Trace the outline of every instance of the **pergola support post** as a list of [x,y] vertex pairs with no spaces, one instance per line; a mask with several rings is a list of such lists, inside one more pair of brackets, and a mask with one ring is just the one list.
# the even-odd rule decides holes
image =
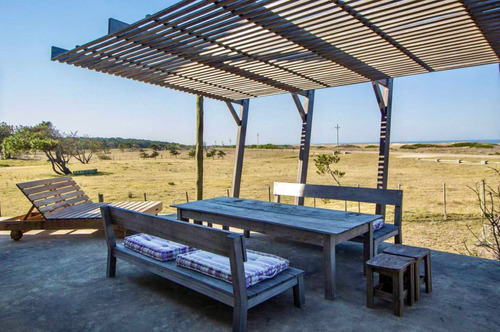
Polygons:
[[[231,197],[239,197],[240,193],[241,181],[244,155],[246,135],[248,119],[249,103],[249,99],[245,99],[238,102],[240,105],[240,109],[239,116],[236,112],[231,102],[226,102],[227,105],[238,127],[236,143],[235,160],[232,185],[231,192]],[[245,235],[249,235],[249,232],[245,230]],[[224,226],[223,229],[229,229],[228,227]]]
[[196,165],[196,171],[197,175],[196,180],[196,200],[203,200],[203,132],[204,126],[203,97],[199,95],[196,98],[196,110],[197,114],[196,135],[196,145],[195,149]]
[[[299,94],[304,95],[304,103],[302,104],[297,94],[292,92],[292,97],[297,107],[300,117],[301,115],[302,123],[301,142],[299,152],[299,159],[298,168],[297,183],[306,183],[307,179],[307,175],[311,137],[313,115],[314,101],[315,90],[309,90]],[[304,197],[295,197],[295,205],[304,205]]]
[[[391,117],[392,109],[393,79],[391,78],[377,81],[372,81],[372,84],[379,107],[381,115],[380,137],[379,148],[378,170],[377,173],[377,189],[387,189],[389,163],[390,145]],[[385,216],[385,205],[376,204],[376,214],[380,214]]]

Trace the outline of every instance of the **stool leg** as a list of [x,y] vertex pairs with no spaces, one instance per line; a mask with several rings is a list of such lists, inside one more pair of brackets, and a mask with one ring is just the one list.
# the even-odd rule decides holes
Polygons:
[[369,308],[373,308],[374,306],[374,272],[372,268],[372,267],[367,265],[366,267],[367,279],[367,307]]
[[432,286],[431,267],[431,255],[430,253],[424,258],[425,266],[425,279],[426,293],[431,293],[432,291]]
[[415,292],[415,301],[419,301],[420,297],[420,292],[421,294],[420,287],[420,268],[421,260],[416,260],[415,265],[414,280],[415,288],[414,286]]
[[415,273],[414,268],[416,264],[410,264],[407,268],[407,272],[406,270],[408,281],[408,285],[407,302],[410,306],[414,305],[415,301]]
[[397,272],[392,274],[393,278],[393,302],[394,314],[397,316],[402,316],[403,314],[403,301],[404,303],[403,294],[403,271],[399,271]]

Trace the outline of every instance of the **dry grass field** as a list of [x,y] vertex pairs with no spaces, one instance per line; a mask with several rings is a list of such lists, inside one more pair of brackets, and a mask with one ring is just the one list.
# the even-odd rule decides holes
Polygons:
[[[500,162],[500,155],[490,155],[499,151],[499,147],[485,151],[471,149],[404,151],[395,146],[390,159],[389,188],[397,188],[399,183],[404,191],[403,237],[405,243],[450,252],[467,253],[463,244],[464,240],[473,249],[475,241],[467,226],[476,231],[482,227],[477,198],[468,186],[473,186],[483,178],[490,183],[498,183],[491,169],[495,164],[437,162],[418,160],[419,156],[427,158],[442,154],[442,159],[476,161],[486,160]],[[138,152],[121,152],[117,150],[110,154],[111,160],[102,161],[94,158],[88,166],[74,161],[70,165],[71,170],[98,168],[99,174],[92,176],[74,176],[77,183],[87,192],[91,199],[97,201],[98,193],[103,193],[106,201],[142,200],[145,192],[148,200],[161,200],[164,204],[164,213],[175,212],[169,205],[186,201],[186,191],[191,199],[195,197],[195,163],[184,150],[177,158],[172,158],[166,150],[155,160],[140,160]],[[276,181],[295,182],[297,170],[298,149],[272,150],[246,149],[241,196],[250,199],[268,200],[268,189]],[[31,156],[31,160],[0,160],[0,202],[3,216],[12,216],[21,214],[30,208],[29,202],[16,187],[16,183],[55,176],[48,163],[40,156]],[[377,158],[376,149],[347,147],[351,152],[342,155],[337,168],[346,172],[341,184],[349,186],[375,187]],[[231,185],[234,157],[234,149],[224,149],[227,155],[224,159],[205,159],[205,181],[204,198],[225,196]],[[308,183],[323,184],[334,184],[331,179],[317,174],[313,160],[314,156],[321,153],[331,153],[332,147],[312,147]],[[344,202],[324,202],[318,199],[315,204],[319,207],[344,209]],[[447,183],[447,204],[448,220],[443,220],[443,182]],[[361,212],[373,213],[374,205],[361,204]],[[352,202],[348,204],[348,210],[357,212],[359,204]],[[478,255],[485,257],[492,257],[479,250]],[[306,205],[313,205],[313,200],[306,200]]]

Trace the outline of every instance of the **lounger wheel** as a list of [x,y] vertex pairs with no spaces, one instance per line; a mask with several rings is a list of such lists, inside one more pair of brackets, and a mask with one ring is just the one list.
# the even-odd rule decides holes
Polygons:
[[21,239],[23,235],[23,232],[19,230],[12,230],[10,234],[11,239],[15,241],[17,241]]

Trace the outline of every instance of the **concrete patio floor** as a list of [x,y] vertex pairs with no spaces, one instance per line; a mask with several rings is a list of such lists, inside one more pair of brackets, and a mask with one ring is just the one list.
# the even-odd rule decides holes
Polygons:
[[[61,235],[46,231],[35,235],[26,235],[17,243],[4,233],[0,236],[0,331],[60,331],[65,330],[120,331],[200,331],[222,331],[231,329],[232,309],[216,301],[119,260],[116,278],[105,278],[106,244],[102,233]],[[338,296],[335,301],[328,301],[323,298],[322,251],[319,247],[279,240],[260,235],[254,235],[246,242],[249,248],[276,254],[289,259],[292,266],[305,270],[306,306],[300,309],[294,307],[291,290],[249,310],[248,331],[493,331],[500,331],[500,262],[440,252],[432,252],[433,272],[433,294],[422,293],[422,299],[412,307],[405,306],[404,316],[400,318],[393,315],[390,303],[378,299],[375,310],[366,308],[366,280],[361,271],[362,245],[354,243],[337,246],[337,268]]]

